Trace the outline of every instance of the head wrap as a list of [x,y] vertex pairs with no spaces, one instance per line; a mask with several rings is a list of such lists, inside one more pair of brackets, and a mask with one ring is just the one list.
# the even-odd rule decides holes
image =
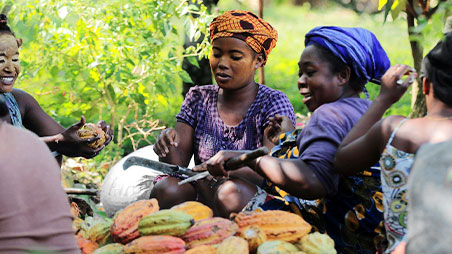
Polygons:
[[444,102],[448,105],[452,105],[452,101],[451,103],[447,96],[452,93],[452,32],[449,32],[444,39],[437,43],[437,45],[428,53],[424,59],[422,64],[421,75],[426,77],[433,83],[435,91],[434,95],[439,99]]
[[305,35],[305,46],[316,43],[330,51],[343,62],[349,66],[356,75],[363,83],[358,85],[364,86],[367,82],[371,81],[379,85],[383,75],[390,66],[390,61],[388,58],[386,53],[373,33],[363,28],[348,28],[329,26],[321,26],[313,29]]
[[268,55],[276,45],[277,37],[277,31],[268,23],[250,11],[236,10],[231,10],[215,18],[210,25],[210,35],[211,41],[223,37],[233,37],[245,41],[256,53],[263,53],[264,57],[264,65],[268,56]]

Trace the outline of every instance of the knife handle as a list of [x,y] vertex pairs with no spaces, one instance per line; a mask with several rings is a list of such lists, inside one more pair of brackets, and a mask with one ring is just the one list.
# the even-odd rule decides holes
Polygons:
[[225,169],[228,170],[232,170],[236,169],[253,160],[264,155],[267,155],[269,152],[268,148],[264,146],[254,150],[248,152],[241,155],[240,156],[229,159],[225,164]]

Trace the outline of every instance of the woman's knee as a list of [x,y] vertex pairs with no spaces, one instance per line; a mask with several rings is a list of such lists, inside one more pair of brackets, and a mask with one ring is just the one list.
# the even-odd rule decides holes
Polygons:
[[179,179],[172,177],[168,177],[163,179],[155,184],[151,192],[150,198],[156,198],[159,202],[159,206],[164,209],[169,208],[174,205],[187,201],[196,199],[196,192],[194,188],[189,184],[185,184],[180,186],[178,185]]
[[222,184],[218,189],[215,195],[215,205],[216,209],[220,215],[227,217],[232,212],[238,212],[246,206],[246,205],[256,193],[257,188],[253,185],[240,180],[229,180]]

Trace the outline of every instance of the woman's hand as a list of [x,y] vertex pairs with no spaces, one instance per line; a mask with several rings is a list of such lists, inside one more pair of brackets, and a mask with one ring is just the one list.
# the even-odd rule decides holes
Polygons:
[[386,72],[382,78],[381,87],[380,93],[378,97],[391,104],[397,102],[403,95],[407,90],[409,86],[413,83],[417,75],[416,71],[412,67],[405,65],[401,64],[397,64],[390,67]]
[[277,114],[273,117],[269,117],[269,123],[267,127],[264,131],[264,136],[271,142],[276,145],[279,143],[279,138],[281,134],[290,131],[294,130],[295,128],[292,123],[292,122],[288,117],[284,115],[279,115]]
[[[95,149],[87,145],[99,139],[100,137],[96,135],[96,136],[87,139],[83,139],[78,136],[77,132],[86,122],[85,117],[81,115],[81,120],[65,130],[62,133],[58,134],[55,140],[56,146],[56,150],[64,155],[71,157],[80,157],[90,158],[94,157],[104,148],[106,144],[103,145]],[[105,126],[105,128],[108,132],[109,142],[111,141],[111,130]]]
[[166,157],[169,152],[169,147],[171,146],[178,147],[178,146],[180,139],[177,133],[174,129],[170,128],[163,130],[157,138],[156,142],[153,148],[155,153],[160,157]]
[[225,163],[230,159],[238,156],[244,153],[245,152],[235,151],[224,150],[219,152],[207,161],[201,164],[194,167],[192,171],[203,171],[208,170],[211,175],[214,176],[229,176],[229,172],[225,168]]

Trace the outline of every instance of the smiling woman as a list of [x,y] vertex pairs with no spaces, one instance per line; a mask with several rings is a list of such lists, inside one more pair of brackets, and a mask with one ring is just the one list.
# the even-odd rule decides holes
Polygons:
[[29,94],[19,89],[13,88],[21,69],[19,58],[19,48],[22,44],[22,40],[17,38],[7,24],[7,18],[4,14],[0,14],[0,96],[5,100],[8,111],[5,115],[0,117],[0,119],[15,126],[24,127],[38,135],[48,146],[55,156],[61,154],[72,157],[81,156],[88,158],[96,156],[111,140],[111,136],[112,132],[110,128],[103,120],[97,124],[103,129],[107,136],[107,140],[103,146],[95,149],[89,147],[89,143],[99,139],[99,137],[84,139],[79,138],[76,132],[80,128],[85,124],[85,120],[82,116],[81,121],[66,129],[59,124],[47,114],[42,109],[37,101]]
[[[176,128],[163,130],[153,148],[161,161],[186,166],[193,154],[196,165],[204,162],[221,150],[252,150],[262,146],[275,146],[271,141],[276,132],[270,133],[270,122],[274,121],[276,115],[285,115],[290,120],[286,130],[292,129],[295,122],[293,108],[285,94],[254,82],[255,69],[265,65],[269,54],[276,44],[277,32],[270,24],[248,11],[233,10],[216,17],[209,26],[213,50],[209,60],[217,85],[197,86],[189,90],[178,114]],[[257,191],[256,186],[233,178],[221,177],[178,186],[177,183],[180,179],[176,177],[168,177],[157,182],[150,196],[158,198],[160,207],[167,208],[188,200],[198,200],[213,208],[216,215],[228,217],[230,212],[239,212]],[[251,182],[258,184],[262,183],[262,178],[250,170],[239,170],[235,173],[250,175]]]

